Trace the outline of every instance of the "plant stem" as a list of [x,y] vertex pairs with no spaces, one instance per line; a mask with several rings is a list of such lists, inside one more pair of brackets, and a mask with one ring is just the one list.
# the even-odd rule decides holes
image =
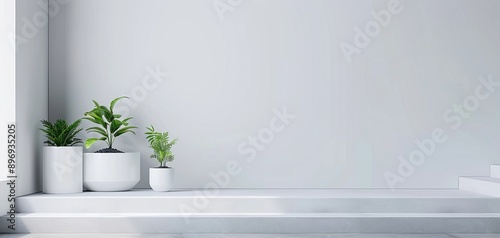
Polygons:
[[112,138],[113,136],[109,128],[108,130],[108,136],[109,134],[108,138],[109,142],[108,145],[109,143],[109,147],[111,150],[113,142],[113,138]]

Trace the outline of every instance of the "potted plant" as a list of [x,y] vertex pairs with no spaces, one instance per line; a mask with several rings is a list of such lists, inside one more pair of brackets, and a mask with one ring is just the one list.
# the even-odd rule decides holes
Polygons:
[[77,145],[83,141],[75,136],[83,129],[79,128],[82,120],[77,120],[69,125],[64,119],[59,119],[53,124],[46,120],[40,120],[43,126],[40,130],[44,132],[47,139],[44,143],[48,145],[43,148],[43,193],[77,193],[82,192],[83,188],[82,181],[82,147]]
[[84,153],[84,174],[83,179],[84,187],[93,191],[122,191],[131,189],[140,181],[140,153],[136,152],[126,153],[113,148],[113,144],[118,137],[127,133],[134,133],[133,129],[138,128],[128,124],[132,117],[121,119],[121,115],[115,114],[113,110],[116,103],[120,100],[129,97],[123,96],[112,100],[108,108],[93,101],[95,107],[89,112],[84,113],[85,119],[97,125],[89,128],[85,131],[96,133],[98,137],[88,138],[85,142],[85,147],[88,149],[98,141],[103,141],[107,144],[106,148],[99,150],[94,153]]
[[153,153],[150,157],[155,159],[159,162],[159,166],[155,168],[150,168],[150,185],[154,191],[160,192],[164,192],[168,191],[173,187],[174,183],[174,168],[168,167],[167,162],[170,162],[174,160],[174,156],[171,151],[171,147],[177,142],[177,139],[169,140],[169,136],[168,132],[157,132],[152,125],[150,128],[145,128],[149,131],[146,132],[147,138],[151,148],[153,149]]

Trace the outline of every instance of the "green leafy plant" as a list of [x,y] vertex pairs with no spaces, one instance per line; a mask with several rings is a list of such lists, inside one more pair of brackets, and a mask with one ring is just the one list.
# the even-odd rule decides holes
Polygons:
[[160,163],[159,168],[170,168],[165,164],[174,160],[174,156],[171,151],[171,147],[176,144],[177,140],[178,139],[174,139],[169,142],[169,132],[156,132],[154,128],[151,124],[151,127],[145,129],[149,130],[145,133],[147,136],[148,142],[150,143],[150,147],[153,149],[154,153],[149,157],[156,158],[159,163]]
[[83,142],[83,141],[75,136],[83,129],[79,128],[81,123],[81,119],[77,120],[71,124],[68,124],[64,119],[59,119],[53,124],[46,120],[41,120],[43,126],[40,130],[44,132],[47,139],[44,143],[51,146],[59,146],[57,147],[66,146],[73,146]]
[[109,108],[100,104],[93,100],[95,107],[91,111],[84,113],[85,119],[98,125],[87,129],[86,128],[87,133],[92,132],[99,134],[99,137],[89,138],[85,141],[85,146],[88,150],[95,142],[99,141],[103,141],[107,143],[109,149],[113,149],[113,143],[117,137],[130,132],[134,134],[136,133],[132,130],[138,127],[129,125],[128,121],[132,119],[132,116],[121,120],[120,119],[123,115],[115,114],[113,110],[116,103],[120,100],[129,97],[123,96],[115,99],[111,101]]

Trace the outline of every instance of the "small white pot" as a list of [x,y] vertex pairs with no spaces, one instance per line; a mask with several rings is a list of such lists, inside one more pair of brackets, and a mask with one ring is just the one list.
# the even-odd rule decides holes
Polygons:
[[84,187],[93,191],[123,191],[132,189],[140,180],[140,153],[84,153],[84,174],[83,179]]
[[174,182],[174,169],[172,168],[150,168],[150,173],[149,177],[150,181],[150,185],[153,190],[157,192],[164,192],[168,191],[173,188]]
[[82,147],[74,146],[63,147],[47,146],[43,148],[43,193],[79,193],[83,191],[82,177],[83,179],[82,170]]

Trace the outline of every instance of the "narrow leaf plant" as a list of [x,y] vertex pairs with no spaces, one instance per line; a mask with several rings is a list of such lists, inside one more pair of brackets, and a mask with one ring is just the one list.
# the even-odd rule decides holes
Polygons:
[[59,119],[54,123],[52,123],[47,120],[40,120],[43,126],[40,130],[44,132],[47,139],[44,143],[50,146],[55,146],[59,147],[66,146],[74,146],[82,142],[82,140],[76,137],[77,133],[78,133],[83,129],[79,128],[81,123],[81,119],[77,120],[69,125],[66,120]]

